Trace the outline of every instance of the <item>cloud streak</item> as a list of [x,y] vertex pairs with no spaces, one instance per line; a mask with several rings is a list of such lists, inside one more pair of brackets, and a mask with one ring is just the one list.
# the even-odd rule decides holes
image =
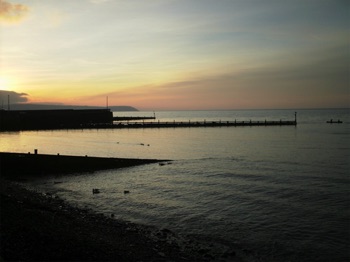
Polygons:
[[[99,104],[107,94],[117,104],[129,104],[138,108],[191,109],[221,108],[334,107],[347,105],[349,76],[348,3],[340,0],[306,1],[300,0],[281,2],[273,0],[259,1],[219,1],[203,0],[200,5],[196,0],[177,1],[171,0],[129,1],[85,0],[81,1],[30,1],[31,11],[30,21],[14,30],[10,27],[4,27],[3,34],[2,74],[16,83],[3,89],[30,93],[35,102],[55,99],[64,103]],[[0,0],[1,4],[7,3],[6,11],[11,0]]]
[[21,21],[27,14],[28,13],[29,9],[26,5],[20,4],[13,4],[9,2],[4,0],[0,0],[0,21],[7,23],[12,23]]
[[232,70],[225,73],[214,72],[199,76],[188,77],[180,80],[155,84],[136,86],[116,92],[105,93],[112,100],[122,101],[133,105],[140,109],[148,109],[157,108],[166,110],[171,109],[224,109],[247,108],[291,108],[346,107],[350,102],[348,85],[349,81],[349,69],[348,65],[349,57],[346,46],[339,46],[318,50],[309,50],[295,54],[285,55],[283,61],[273,61],[269,63],[236,71]]
[[10,102],[11,104],[16,103],[23,103],[28,101],[28,97],[27,99],[28,94],[24,93],[19,93],[12,91],[0,90],[0,102],[2,105],[8,102],[8,98],[10,98]]

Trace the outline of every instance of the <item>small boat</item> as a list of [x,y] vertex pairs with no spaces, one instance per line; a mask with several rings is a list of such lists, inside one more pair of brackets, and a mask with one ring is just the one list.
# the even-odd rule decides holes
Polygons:
[[331,124],[336,123],[343,123],[343,122],[339,120],[337,121],[333,121],[333,119],[332,119],[329,121],[326,122]]

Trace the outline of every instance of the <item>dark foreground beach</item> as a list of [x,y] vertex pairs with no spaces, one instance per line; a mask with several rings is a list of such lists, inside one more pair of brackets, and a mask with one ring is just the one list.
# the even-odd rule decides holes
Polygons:
[[9,180],[9,174],[1,178],[0,197],[1,218],[0,223],[0,249],[2,261],[240,261],[234,250],[219,251],[201,244],[200,240],[193,240],[182,238],[168,230],[133,224],[107,217],[102,214],[97,214],[91,211],[73,207],[55,196],[48,193],[41,193],[28,190],[16,182]]

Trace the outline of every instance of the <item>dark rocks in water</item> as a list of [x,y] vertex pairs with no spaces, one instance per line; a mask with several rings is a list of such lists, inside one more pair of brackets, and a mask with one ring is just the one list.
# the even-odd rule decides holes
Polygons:
[[124,194],[129,194],[131,192],[128,190],[124,190]]
[[1,261],[133,261],[203,261],[200,256],[190,250],[183,251],[176,245],[169,243],[165,240],[154,239],[151,234],[153,228],[134,224],[114,219],[85,210],[78,209],[56,200],[49,199],[41,194],[29,191],[15,184],[0,180],[0,219],[1,233],[0,237]]
[[92,193],[95,194],[96,194],[100,193],[100,190],[96,188],[94,188],[93,190],[92,188]]
[[236,252],[232,250],[228,250],[230,251],[225,252],[223,255],[224,258],[233,257],[237,256],[236,255]]
[[158,164],[161,166],[168,165],[172,164],[172,162],[165,162],[167,163],[162,162]]

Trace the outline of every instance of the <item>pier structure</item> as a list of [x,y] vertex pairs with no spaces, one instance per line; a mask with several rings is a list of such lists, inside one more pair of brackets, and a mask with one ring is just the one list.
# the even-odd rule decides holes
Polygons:
[[[192,120],[184,121],[175,121],[177,120],[169,121],[143,121],[146,120],[155,120],[156,118],[154,113],[154,117],[116,117],[112,118],[116,121],[120,121],[117,123],[114,122],[112,128],[161,128],[192,127],[214,127],[237,126],[287,126],[297,126],[297,111],[294,114],[294,120],[267,121],[266,119],[263,121],[251,121],[253,120],[245,121],[236,121],[238,120],[230,121],[223,121],[219,120],[215,121],[209,121],[205,120],[201,121],[190,121]],[[141,122],[137,120],[144,120]],[[133,120],[135,122],[129,122]]]
[[112,112],[108,109],[98,110],[38,110],[16,111],[10,111],[0,110],[0,131],[14,131],[37,130],[53,130],[76,129],[111,129],[134,128],[180,128],[203,127],[218,127],[271,126],[297,126],[297,121],[296,112],[294,120],[285,120],[269,121],[271,120],[255,121],[250,120],[246,121],[228,121],[214,120],[195,121],[191,120],[185,121],[148,121],[156,119],[155,113],[153,117],[131,117],[127,116],[113,117]]
[[189,127],[187,128],[194,127],[233,127],[256,126],[296,126],[298,122],[294,121],[287,121],[283,120],[275,121],[266,121],[268,120],[260,121],[251,121],[253,120],[245,121],[220,121],[222,120],[214,121],[205,121],[207,120],[201,121],[172,121],[154,121],[132,122],[126,122],[114,124],[109,128],[172,128]]

